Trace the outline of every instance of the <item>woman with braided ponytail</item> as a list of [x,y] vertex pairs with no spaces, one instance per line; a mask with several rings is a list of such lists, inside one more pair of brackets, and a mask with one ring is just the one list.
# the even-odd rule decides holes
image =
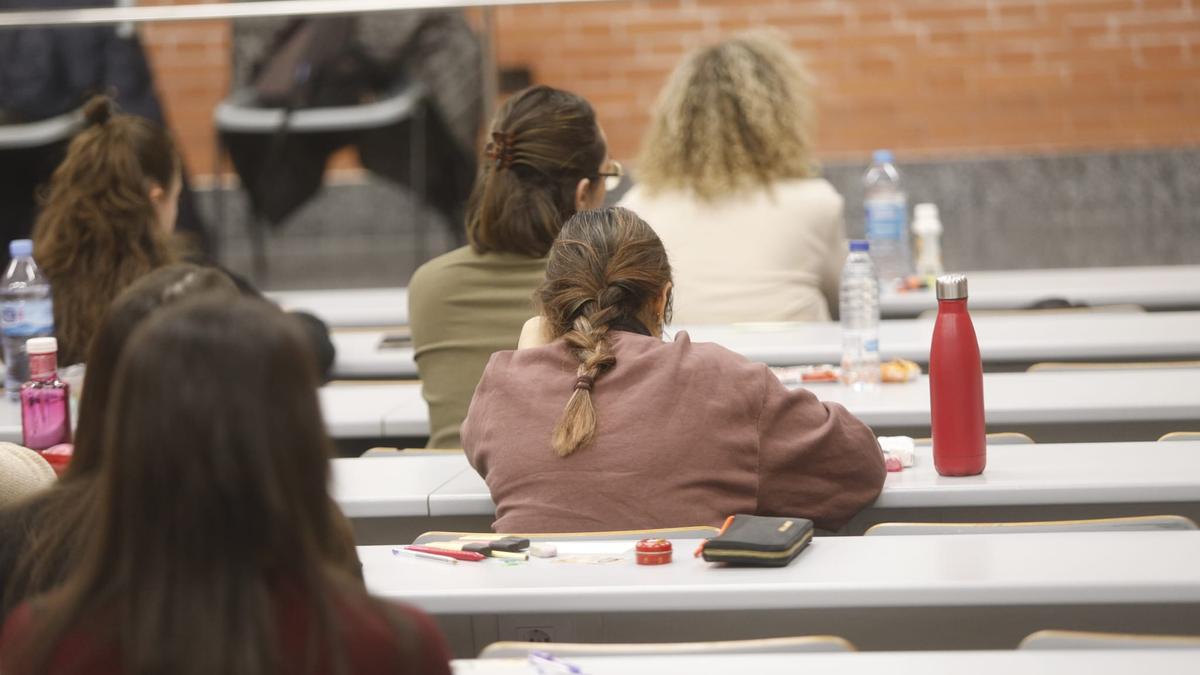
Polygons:
[[766,368],[717,345],[691,342],[685,331],[664,342],[662,333],[671,311],[672,275],[666,252],[654,231],[634,213],[620,207],[580,212],[567,221],[550,251],[545,280],[537,294],[540,317],[529,325],[518,350],[495,353],[487,365],[462,428],[464,448],[471,463],[486,480],[497,507],[496,532],[592,531],[718,524],[733,512],[808,517],[823,529],[837,529],[876,498],[886,477],[881,454],[872,430],[836,403],[823,403],[805,389],[789,390]]
[[431,433],[429,448],[460,448],[459,428],[488,357],[496,350],[515,348],[522,324],[534,311],[530,297],[543,278],[547,253],[564,221],[578,210],[600,206],[606,194],[606,180],[620,176],[620,167],[608,159],[605,137],[588,102],[573,93],[538,85],[515,94],[502,106],[492,124],[468,207],[466,230],[469,245],[436,258],[417,269],[409,283],[409,316],[416,360],[430,414]]

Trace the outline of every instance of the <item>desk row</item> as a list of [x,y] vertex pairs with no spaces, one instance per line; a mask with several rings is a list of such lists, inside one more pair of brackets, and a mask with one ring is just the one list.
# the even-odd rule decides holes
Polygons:
[[[393,554],[391,546],[363,546],[358,549],[368,590],[375,595],[410,602],[438,617],[458,655],[469,655],[495,639],[513,639],[521,628],[538,627],[564,641],[597,642],[679,641],[827,634],[843,636],[862,649],[1011,649],[1025,636],[1043,628],[1189,634],[1200,631],[1200,531],[1030,534],[928,535],[885,537],[828,537],[817,539],[793,562],[784,568],[726,568],[683,554],[665,566],[636,566],[629,541],[557,542],[560,558],[447,565]],[[696,540],[674,540],[676,551],[691,551]]]
[[[937,475],[929,448],[918,448],[913,467],[889,475],[878,500],[852,520],[843,533],[859,534],[875,523],[894,521],[936,521],[1039,520],[1131,516],[1165,513],[1187,516],[1200,522],[1200,441],[1166,442],[1049,444],[991,446],[987,470],[980,476],[948,478]],[[406,456],[403,452],[395,456],[334,460],[332,493],[354,523],[361,542],[391,543],[409,541],[422,532],[437,529],[489,531],[495,507],[486,484],[461,454]]]
[[[1145,314],[1140,312],[981,316],[973,319],[986,370],[1022,370],[1034,363],[1045,361],[1132,361],[1200,359],[1200,311]],[[668,329],[669,335],[685,329],[696,342],[715,342],[750,359],[775,366],[839,363],[841,356],[841,332],[839,324],[830,322],[744,324],[724,326],[678,326]],[[338,354],[333,368],[336,378],[413,378],[418,375],[411,346],[382,346],[387,330],[335,331],[332,336]],[[927,364],[933,327],[933,319],[899,319],[881,321],[879,342],[883,359],[901,358]]]
[[[978,309],[1023,309],[1046,299],[1063,299],[1075,304],[1101,305],[1136,304],[1148,309],[1200,309],[1200,265],[1023,270],[969,272],[972,307]],[[408,288],[386,288],[273,292],[267,295],[286,308],[312,312],[334,327],[392,326],[408,324]],[[882,314],[886,317],[912,317],[937,306],[933,290],[901,291],[885,289],[880,300]]]
[[[984,376],[986,414],[989,432],[1011,430],[1026,432],[1039,441],[1128,440],[1152,440],[1169,431],[1190,430],[1200,424],[1200,368],[1012,373],[989,373]],[[336,439],[418,439],[429,435],[428,411],[418,382],[336,382],[321,389],[320,398],[328,432]],[[807,387],[822,400],[840,403],[882,435],[901,434],[928,436],[930,420],[928,378],[924,376],[910,383],[884,385],[872,392],[856,392],[837,384],[814,384]],[[0,401],[0,441],[21,442],[20,405],[6,398]]]
[[[1110,651],[1084,650],[1069,652],[1043,651],[1019,651],[889,652],[825,654],[763,654],[570,658],[570,663],[592,675],[660,675],[664,673],[687,673],[691,675],[727,675],[732,672],[761,673],[837,673],[841,675],[957,675],[967,672],[977,675],[1059,675],[1063,673],[1087,673],[1091,675],[1127,675],[1133,671],[1163,675],[1192,675],[1199,657],[1196,651],[1182,650]],[[452,662],[454,675],[513,675],[533,672],[526,660],[481,659]]]

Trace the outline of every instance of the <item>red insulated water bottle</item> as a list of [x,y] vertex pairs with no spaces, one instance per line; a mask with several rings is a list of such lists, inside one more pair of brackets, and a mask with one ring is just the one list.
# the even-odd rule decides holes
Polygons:
[[949,274],[937,278],[938,315],[934,326],[929,363],[929,378],[931,402],[933,455],[937,473],[946,476],[968,476],[982,473],[986,464],[985,424],[981,360],[976,335],[967,308],[967,278],[961,274]]

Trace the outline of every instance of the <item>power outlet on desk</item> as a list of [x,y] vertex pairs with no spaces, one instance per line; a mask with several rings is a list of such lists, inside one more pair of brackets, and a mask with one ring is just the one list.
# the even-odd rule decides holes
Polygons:
[[555,630],[553,626],[519,626],[514,629],[516,640],[522,642],[545,643],[555,642]]

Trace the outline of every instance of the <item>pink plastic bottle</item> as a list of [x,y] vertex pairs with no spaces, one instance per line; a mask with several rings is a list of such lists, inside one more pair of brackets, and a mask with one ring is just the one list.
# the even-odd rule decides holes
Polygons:
[[937,278],[938,313],[933,332],[929,364],[929,378],[931,402],[933,455],[937,473],[946,476],[968,476],[982,473],[986,464],[985,422],[981,360],[976,335],[967,308],[967,278],[961,274],[950,274]]
[[[30,380],[23,385],[20,392],[23,438],[23,445],[35,450],[45,451],[59,445],[71,443],[71,432],[69,386],[57,377],[57,342],[54,337],[29,339],[26,344],[30,370]],[[70,456],[57,451],[43,455],[58,469]]]

